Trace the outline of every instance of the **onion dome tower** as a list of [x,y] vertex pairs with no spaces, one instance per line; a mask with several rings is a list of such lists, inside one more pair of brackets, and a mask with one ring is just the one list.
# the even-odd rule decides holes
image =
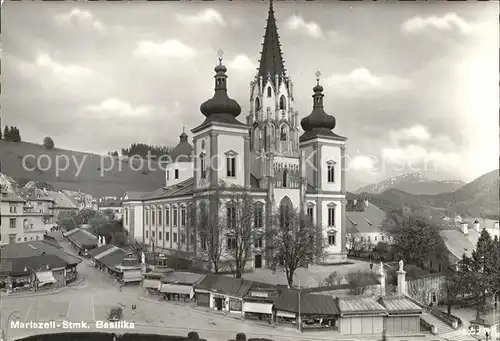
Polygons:
[[314,94],[312,95],[313,99],[313,109],[310,115],[301,119],[301,126],[304,132],[300,137],[300,142],[315,138],[327,138],[339,140],[345,140],[347,139],[332,132],[336,125],[336,120],[334,116],[327,114],[324,110],[323,100],[324,96],[323,92],[323,88],[319,83],[321,73],[318,71],[316,74],[317,84],[313,89]]
[[236,101],[228,97],[227,92],[227,74],[226,76],[227,68],[222,63],[223,50],[218,50],[219,64],[213,69],[216,73],[214,77],[215,79],[215,92],[212,98],[206,101],[200,106],[200,110],[206,118],[202,125],[203,126],[212,123],[221,123],[241,125],[244,124],[235,119],[241,114],[241,107]]
[[178,145],[174,148],[173,149],[170,155],[171,160],[174,162],[180,162],[191,161],[192,157],[192,153],[193,149],[192,145],[188,142],[188,135],[186,134],[184,128],[182,133],[179,137],[179,141]]

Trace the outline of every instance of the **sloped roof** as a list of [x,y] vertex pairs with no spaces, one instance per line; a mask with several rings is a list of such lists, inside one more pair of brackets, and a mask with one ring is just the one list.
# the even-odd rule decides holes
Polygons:
[[[301,292],[300,299],[300,309],[301,313],[306,314],[329,315],[338,315],[340,312],[335,301],[331,295],[315,295]],[[275,301],[274,306],[276,309],[290,312],[298,312],[299,292],[295,289],[284,289],[281,293],[277,300]]]
[[116,248],[115,250],[106,255],[101,258],[98,259],[99,262],[103,264],[109,268],[113,268],[121,264],[123,260],[127,257],[127,252],[119,248]]
[[110,249],[115,245],[111,244],[106,244],[90,250],[89,249],[88,254],[92,257],[94,257],[101,254]]
[[30,201],[45,201],[54,202],[54,198],[53,200],[49,195],[48,192],[38,188],[23,188],[19,190],[20,197],[21,195],[25,200]]
[[125,192],[124,197],[124,202],[129,201],[138,201],[142,200],[144,196],[148,194],[150,192],[144,192],[132,191],[128,191],[130,192]]
[[385,221],[386,221],[386,213],[377,207],[372,204],[369,204],[364,211],[346,211],[347,221],[347,226],[348,232],[353,233],[370,233],[381,232]]
[[166,274],[161,278],[161,282],[164,283],[169,283],[190,284],[195,284],[201,282],[205,275],[201,274],[192,273],[186,272],[171,272]]
[[157,190],[145,195],[142,200],[153,200],[166,198],[193,195],[194,180],[192,177],[178,184],[167,187],[161,188]]
[[217,275],[213,274],[207,274],[196,286],[197,289],[208,290],[217,293],[229,296],[236,297],[244,297],[248,292],[252,286],[252,282],[242,279],[238,279],[226,276]]
[[477,243],[477,241],[480,235],[477,231],[468,228],[468,233],[466,236],[461,230],[453,229],[451,230],[443,230],[439,231],[448,250],[455,258],[455,261],[459,261],[464,254],[471,256],[473,250],[475,250]]
[[54,203],[53,208],[77,209],[77,207],[64,193],[55,191],[47,191],[47,195],[54,200]]
[[344,297],[335,299],[338,305],[339,309],[342,314],[347,313],[347,314],[356,313],[373,313],[386,312],[386,308],[379,303],[373,298],[369,297],[349,296],[351,297]]
[[66,232],[64,235],[71,241],[80,247],[86,247],[90,248],[92,247],[96,247],[98,243],[97,241],[97,237],[85,230],[78,228]]
[[6,192],[2,192],[2,194],[1,201],[6,202],[15,202],[24,203],[25,201],[25,200],[18,196],[13,194],[10,194]]
[[382,306],[384,306],[389,313],[422,313],[422,308],[407,298],[403,296],[389,296],[391,297],[385,296],[387,297],[380,297],[378,301]]

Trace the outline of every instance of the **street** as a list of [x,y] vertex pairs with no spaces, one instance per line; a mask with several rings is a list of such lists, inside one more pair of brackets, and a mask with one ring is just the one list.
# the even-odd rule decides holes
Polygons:
[[[159,302],[153,299],[145,299],[145,290],[139,285],[124,286],[121,292],[117,283],[107,274],[94,268],[84,259],[79,266],[79,276],[84,279],[81,283],[65,289],[58,293],[27,297],[3,297],[1,304],[1,328],[5,329],[8,316],[15,311],[19,312],[19,322],[40,321],[60,321],[87,322],[91,328],[86,331],[96,331],[95,321],[106,321],[111,308],[119,306],[123,309],[123,321],[134,322],[135,330],[118,329],[108,330],[99,330],[119,333],[136,332],[176,335],[186,335],[191,331],[197,331],[202,337],[212,341],[226,341],[235,337],[236,332],[243,332],[249,337],[260,337],[279,341],[284,340],[329,340],[346,338],[333,331],[299,333],[291,327],[287,328],[280,327],[275,328],[270,325],[263,325],[193,308],[193,304],[182,305],[169,302]],[[63,330],[61,325],[60,330],[36,330],[7,328],[9,338],[26,336],[39,333],[73,331],[79,330]],[[439,340],[439,337],[429,335],[429,337],[420,339]],[[131,308],[134,304],[138,307],[134,315]],[[406,341],[413,338],[403,337]],[[374,339],[370,336],[362,339]]]

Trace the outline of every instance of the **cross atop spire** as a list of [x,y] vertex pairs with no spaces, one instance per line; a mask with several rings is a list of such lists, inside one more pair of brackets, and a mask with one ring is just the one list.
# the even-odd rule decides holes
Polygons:
[[284,63],[281,50],[281,46],[279,39],[273,5],[273,0],[270,0],[267,22],[262,50],[260,59],[260,63],[257,75],[266,78],[269,72],[272,76],[285,74]]

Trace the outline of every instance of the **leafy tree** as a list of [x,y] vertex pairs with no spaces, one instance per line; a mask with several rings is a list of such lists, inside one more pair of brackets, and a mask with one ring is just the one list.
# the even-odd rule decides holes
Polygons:
[[385,258],[390,250],[390,247],[388,243],[386,242],[381,241],[377,243],[374,250],[379,257],[379,258],[381,261],[385,261]]
[[414,264],[422,267],[424,262],[430,255],[434,255],[437,259],[441,259],[445,260],[447,256],[447,249],[436,225],[430,221],[422,217],[408,216],[400,219],[397,223],[400,226],[393,232],[394,240],[394,247],[401,258],[408,264]]
[[330,286],[339,285],[341,282],[343,278],[343,277],[339,275],[335,270],[334,272],[329,274],[324,280],[324,285],[326,286]]
[[43,141],[43,147],[47,149],[53,149],[55,145],[53,139],[50,137],[45,137]]
[[10,131],[8,126],[6,125],[4,129],[3,138],[7,141],[11,141],[11,136]]
[[110,209],[107,209],[103,211],[102,214],[104,217],[110,220],[114,220],[116,219],[116,215],[114,211]]
[[281,206],[278,212],[272,216],[272,227],[268,234],[266,241],[273,241],[266,246],[271,256],[271,268],[275,270],[280,268],[284,270],[289,285],[293,286],[294,275],[295,271],[300,267],[311,263],[319,257],[323,256],[324,239],[320,231],[310,220],[302,216],[298,210],[290,207]]
[[116,232],[112,234],[111,240],[112,244],[118,247],[122,247],[126,245],[127,243],[127,238],[124,232]]
[[11,126],[9,132],[8,137],[9,135],[9,140],[13,142],[21,142],[21,138],[19,129],[17,127]]
[[370,279],[374,276],[370,271],[358,271],[356,272],[352,272],[347,274],[346,279],[348,283],[351,287],[349,290],[351,295],[363,295],[368,289],[370,285],[368,284]]
[[89,220],[97,218],[102,218],[102,216],[99,211],[94,210],[90,209],[83,209],[76,215],[75,220],[76,224],[79,226],[83,224],[89,224]]

